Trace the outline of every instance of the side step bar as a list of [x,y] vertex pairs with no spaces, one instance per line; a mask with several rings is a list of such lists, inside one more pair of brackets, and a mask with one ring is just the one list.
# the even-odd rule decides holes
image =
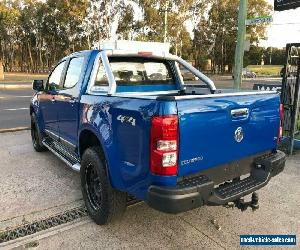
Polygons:
[[78,159],[77,159],[63,148],[64,147],[59,146],[59,142],[55,142],[52,140],[47,138],[42,141],[42,142],[45,147],[46,147],[54,154],[65,163],[75,171],[78,172],[80,171],[81,166]]

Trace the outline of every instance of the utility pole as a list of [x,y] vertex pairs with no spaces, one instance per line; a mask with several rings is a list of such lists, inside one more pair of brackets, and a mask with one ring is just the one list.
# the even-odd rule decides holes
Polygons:
[[246,26],[247,10],[248,0],[240,0],[239,10],[238,17],[238,33],[236,49],[235,54],[234,78],[234,88],[236,89],[240,89],[242,80],[243,59],[244,53],[244,47],[246,31]]
[[167,41],[167,26],[168,16],[168,12],[169,0],[167,0],[165,4],[164,15],[164,43],[168,42]]
[[4,80],[4,69],[1,59],[0,62],[0,80]]

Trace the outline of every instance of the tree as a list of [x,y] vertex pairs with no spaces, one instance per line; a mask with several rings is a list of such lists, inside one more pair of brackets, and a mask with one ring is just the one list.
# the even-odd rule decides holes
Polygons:
[[2,1],[0,4],[0,49],[1,55],[0,60],[3,61],[4,66],[4,70],[11,70],[15,56],[16,52],[17,35],[16,31],[18,24],[18,17],[20,16],[20,12],[16,7],[15,3],[11,1]]
[[117,33],[119,37],[120,38],[126,40],[133,40],[134,38],[135,33],[138,31],[139,27],[139,22],[137,22],[134,18],[134,10],[132,5],[128,5],[123,7],[123,10],[120,16],[120,20],[118,24]]
[[48,57],[50,57],[50,62],[55,62],[62,54],[65,55],[77,50],[84,48],[85,42],[85,36],[81,33],[83,33],[83,28],[82,24],[84,19],[86,15],[87,5],[87,0],[69,0],[65,1],[61,0],[48,0],[45,7],[42,11],[43,15],[42,22],[42,31],[46,49],[45,52]]
[[4,1],[0,2],[0,50],[1,54],[0,58],[4,61],[5,70],[11,70],[15,67],[19,67],[23,71],[30,71],[34,72],[42,69],[51,67],[62,55],[66,55],[73,51],[85,48],[86,44],[86,37],[83,31],[82,23],[86,15],[87,5],[87,0],[48,0],[45,2],[30,0],[16,0],[12,1]]
[[[199,22],[195,32],[194,43],[197,48],[205,51],[208,53],[206,57],[212,59],[212,68],[213,72],[225,72],[225,65],[228,65],[229,71],[231,71],[233,66],[237,31],[238,6],[239,0],[222,0],[224,1],[211,0],[207,18],[202,18]],[[255,0],[249,0],[248,6],[248,16],[255,17],[253,16],[269,15],[271,8],[265,0],[261,1]],[[247,32],[250,36],[252,44],[260,39],[264,38],[266,27],[265,25],[259,25],[255,26],[247,27]],[[210,37],[206,37],[208,33]]]
[[192,57],[191,54],[192,45],[191,34],[187,30],[187,22],[197,22],[196,19],[191,21],[191,16],[202,15],[206,5],[206,1],[202,0],[162,0],[158,1],[150,0],[139,0],[137,1],[143,14],[143,18],[139,24],[140,30],[138,31],[137,40],[148,41],[164,41],[164,21],[167,8],[167,41],[172,45],[171,51],[174,53],[189,59]]
[[244,59],[244,65],[245,67],[249,65],[259,65],[261,62],[261,60],[264,56],[264,48],[262,47],[252,45],[251,47],[250,45],[250,50],[245,52]]
[[268,47],[265,51],[264,55],[265,57],[265,64],[270,65],[282,65],[286,64],[286,51],[285,49],[275,48]]
[[87,14],[84,25],[86,34],[90,40],[90,44],[99,45],[101,41],[111,39],[113,34],[113,26],[114,22],[118,20],[120,16],[120,12],[124,9],[124,4],[125,6],[124,0],[90,0],[88,5]]
[[[118,38],[123,39],[147,41],[164,41],[165,26],[167,30],[167,40],[171,45],[171,52],[189,60],[195,61],[197,67],[202,67],[207,59],[211,59],[214,72],[224,72],[227,64],[232,69],[237,29],[238,0],[141,0],[46,0],[42,1],[30,0],[0,0],[0,59],[4,62],[5,70],[13,70],[17,67],[23,71],[38,71],[50,68],[56,62],[65,55],[77,50],[89,49],[105,40]],[[270,7],[265,0],[249,0],[249,6],[248,17],[266,15],[270,12]],[[264,38],[266,26],[261,25],[247,27],[247,31],[253,44]],[[251,47],[251,53],[246,53],[245,60],[252,63],[256,60],[255,55],[260,52]],[[282,60],[277,57],[280,53],[274,49],[272,53],[272,61],[276,62]],[[270,58],[270,51],[263,51],[265,57]],[[166,13],[168,18],[167,26],[163,25]]]

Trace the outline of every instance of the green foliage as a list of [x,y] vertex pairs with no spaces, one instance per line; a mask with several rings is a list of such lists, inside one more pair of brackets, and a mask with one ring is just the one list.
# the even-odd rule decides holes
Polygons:
[[119,24],[117,29],[117,33],[120,34],[120,38],[122,39],[129,40],[133,39],[134,32],[138,29],[138,24],[134,19],[134,10],[132,6],[131,5],[127,5],[129,6],[126,6],[121,14],[121,16]]
[[165,15],[167,15],[167,41],[171,43],[171,52],[172,52],[188,59],[191,58],[192,40],[190,35],[186,27],[186,23],[203,5],[204,1],[200,0],[186,0],[182,1],[176,0],[162,0],[158,1],[150,0],[139,0],[137,1],[143,14],[143,20],[140,21],[136,38],[137,40],[148,41],[157,41],[164,42]]
[[286,53],[285,49],[273,48],[265,48],[257,46],[251,46],[249,51],[246,51],[244,57],[244,66],[251,65],[260,65],[262,60],[263,60],[265,65],[284,65],[285,63],[285,53]]
[[4,63],[5,71],[13,70],[14,67],[18,67],[22,71],[37,71],[38,69],[49,68],[59,59],[64,55],[76,50],[84,49],[85,39],[82,35],[83,30],[82,25],[83,20],[86,16],[87,4],[87,0],[48,0],[45,2],[30,0],[17,0],[13,1],[0,1],[0,58]]
[[[239,1],[237,0],[224,0],[220,1],[216,0],[209,0],[210,6],[208,9],[207,17],[202,17],[196,28],[194,42],[195,47],[198,52],[197,57],[206,57],[212,60],[212,72],[224,72],[227,64],[229,71],[231,71],[233,66],[237,32],[238,9]],[[269,14],[271,10],[271,6],[264,0],[248,0],[248,17],[260,16]],[[258,25],[254,26],[247,27],[247,33],[252,43],[258,42],[258,40],[264,38],[266,27],[265,25]]]
[[250,64],[255,65],[260,65],[261,63],[261,59],[264,59],[264,48],[256,46],[251,46],[249,51],[246,51],[244,55],[244,65],[245,67]]

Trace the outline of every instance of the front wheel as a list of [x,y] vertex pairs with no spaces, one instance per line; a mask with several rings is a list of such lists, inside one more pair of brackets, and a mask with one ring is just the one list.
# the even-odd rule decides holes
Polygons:
[[87,149],[84,153],[82,157],[80,173],[81,177],[81,185],[83,197],[88,212],[90,216],[97,224],[102,225],[106,224],[112,221],[122,217],[126,209],[126,193],[121,192],[117,190],[113,189],[110,183],[109,178],[106,167],[106,162],[103,154],[100,147],[96,146]]
[[38,152],[47,151],[47,149],[42,143],[42,136],[40,132],[40,131],[35,114],[33,113],[32,112],[31,119],[31,133],[32,143],[35,150],[36,151]]

